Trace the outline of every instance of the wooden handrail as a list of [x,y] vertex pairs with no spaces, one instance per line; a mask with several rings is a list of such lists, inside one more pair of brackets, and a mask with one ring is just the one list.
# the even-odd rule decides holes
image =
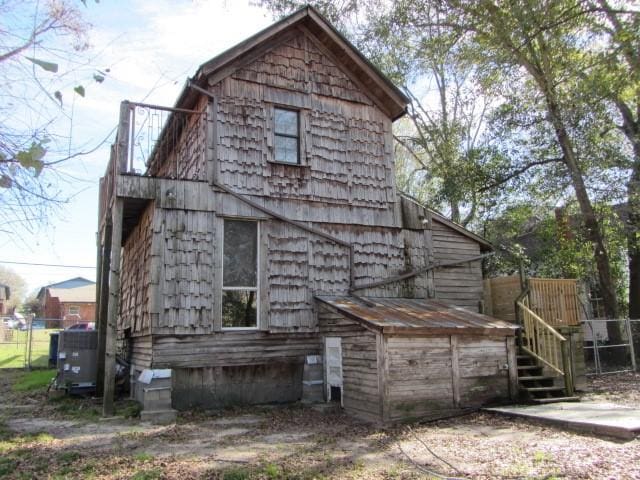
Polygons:
[[565,375],[568,365],[564,365],[563,344],[567,340],[552,327],[536,314],[522,302],[517,303],[520,310],[523,323],[522,326],[522,348],[561,375]]

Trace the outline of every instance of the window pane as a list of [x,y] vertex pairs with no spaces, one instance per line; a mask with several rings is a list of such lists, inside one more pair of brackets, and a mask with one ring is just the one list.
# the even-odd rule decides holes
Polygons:
[[298,136],[298,112],[290,110],[279,109],[275,108],[275,134],[283,134],[287,135]]
[[275,161],[296,164],[298,163],[298,139],[296,138],[284,137],[276,135],[275,138]]
[[223,273],[223,286],[232,287],[253,287],[257,286],[257,223],[249,221],[224,220],[224,250]]
[[222,326],[226,328],[233,327],[257,327],[257,316],[256,297],[257,295],[255,291],[223,291],[222,310]]

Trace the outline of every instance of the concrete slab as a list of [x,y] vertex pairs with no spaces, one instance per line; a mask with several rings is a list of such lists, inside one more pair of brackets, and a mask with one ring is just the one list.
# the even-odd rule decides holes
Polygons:
[[484,410],[518,417],[522,417],[573,430],[625,439],[633,439],[640,434],[640,409],[609,403],[583,402],[578,403],[572,402],[561,402],[548,404],[525,406],[514,406],[490,408]]

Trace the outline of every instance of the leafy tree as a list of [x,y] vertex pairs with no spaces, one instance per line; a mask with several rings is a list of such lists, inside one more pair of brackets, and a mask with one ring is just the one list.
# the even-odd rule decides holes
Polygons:
[[629,315],[633,318],[640,318],[640,10],[631,2],[611,2],[607,0],[599,0],[588,3],[592,30],[599,35],[593,54],[595,67],[585,76],[591,89],[604,97],[616,115],[614,120],[618,129],[622,132],[630,147],[631,165],[626,183],[628,208],[627,227],[627,243],[629,262]]
[[22,304],[20,309],[22,314],[32,314],[36,316],[42,316],[42,306],[40,302],[37,298],[38,290],[36,290],[27,295],[27,296]]
[[1,266],[0,267],[0,284],[2,284],[10,287],[10,298],[6,305],[10,308],[18,307],[22,302],[26,292],[26,281],[21,276],[11,269]]
[[545,121],[552,130],[555,137],[559,159],[576,197],[589,241],[592,243],[606,314],[613,318],[617,317],[618,307],[610,261],[601,226],[596,215],[585,179],[584,169],[572,131],[570,121],[573,95],[568,95],[576,72],[589,67],[582,62],[579,33],[585,27],[580,3],[572,1],[512,2],[505,4],[487,0],[472,3],[455,0],[447,0],[450,11],[449,21],[470,34],[482,49],[484,56],[483,63],[502,69],[511,69],[517,76],[526,71],[526,82],[534,89],[544,107]]
[[[316,5],[331,18],[335,15],[357,44],[388,74],[397,80],[403,72],[421,71],[425,61],[437,62],[439,53],[437,39],[433,50],[421,42],[429,31],[444,32],[444,46],[455,37],[455,50],[470,52],[468,59],[477,80],[498,98],[491,112],[491,131],[484,132],[492,140],[493,158],[501,159],[489,169],[469,169],[469,158],[464,163],[476,181],[477,194],[499,188],[513,199],[529,198],[545,203],[567,202],[575,196],[584,227],[582,231],[591,247],[608,317],[617,317],[616,283],[601,217],[597,214],[594,202],[619,198],[625,193],[610,186],[618,186],[628,167],[625,163],[626,152],[620,148],[620,135],[612,126],[610,110],[587,80],[597,65],[592,52],[600,43],[626,57],[628,65],[633,65],[638,51],[632,39],[638,31],[637,23],[617,5],[608,12],[606,0],[516,1],[512,2],[445,0],[438,2],[411,0],[389,3],[369,1],[355,3],[324,0]],[[363,9],[375,12],[371,28],[355,28],[346,19],[363,19],[357,15]],[[294,0],[263,0],[275,13],[282,14],[299,4]],[[465,169],[458,166],[441,172],[456,185],[462,185],[460,174]],[[617,35],[616,41],[603,40],[605,33],[599,34],[594,25],[612,37]],[[432,176],[434,164],[430,164],[427,176]],[[429,139],[430,149],[440,148]],[[412,53],[425,51],[425,58]],[[446,137],[451,138],[454,131],[449,129]],[[618,24],[613,21],[612,13],[617,16]],[[443,150],[451,149],[445,141]],[[375,18],[382,20],[376,28]]]
[[[58,133],[60,121],[72,121],[72,110],[68,105],[74,97],[86,95],[85,86],[70,78],[70,73],[76,73],[86,66],[86,60],[81,56],[88,50],[87,35],[89,25],[84,21],[78,7],[65,0],[50,0],[45,2],[16,0],[0,0],[0,109],[3,119],[0,130],[0,231],[14,236],[17,231],[33,232],[65,199],[57,185],[59,179],[58,168],[62,162],[81,153],[68,151],[69,138],[61,138]],[[92,70],[85,73],[90,81],[103,82],[106,72]],[[60,153],[62,143],[66,143],[65,154]]]
[[[486,222],[484,233],[489,240],[516,254],[495,256],[486,261],[485,267],[491,276],[517,273],[521,262],[527,276],[558,278],[572,278],[580,280],[593,294],[599,295],[599,285],[593,282],[597,275],[593,261],[591,246],[581,222],[579,209],[574,203],[564,208],[543,207],[526,203],[510,206],[499,215]],[[625,275],[626,252],[624,226],[612,208],[606,204],[596,204],[596,211],[603,227],[604,236],[611,255],[613,276],[616,280],[616,289],[618,297],[623,299],[626,290]]]

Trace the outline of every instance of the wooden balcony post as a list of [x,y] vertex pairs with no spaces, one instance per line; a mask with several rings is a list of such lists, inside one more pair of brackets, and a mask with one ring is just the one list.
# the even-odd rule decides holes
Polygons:
[[108,310],[105,337],[104,376],[103,416],[111,416],[114,412],[115,376],[116,360],[116,340],[120,290],[120,266],[122,231],[123,213],[123,199],[116,197],[113,208],[112,215],[111,255],[110,264]]
[[567,396],[574,396],[574,387],[572,370],[572,366],[569,341],[567,340],[561,341],[562,362],[564,374],[564,380],[565,388]]
[[111,221],[109,219],[104,226],[103,232],[100,234],[98,247],[99,251],[98,282],[96,289],[97,299],[96,312],[97,320],[96,327],[98,331],[97,365],[96,392],[97,396],[103,395],[104,378],[107,323],[109,292],[110,262],[111,253],[112,229]]
[[131,107],[129,101],[127,100],[121,102],[120,111],[120,117],[117,138],[117,159],[118,171],[115,173],[126,173],[128,169],[127,164],[129,142],[130,124],[130,113]]

